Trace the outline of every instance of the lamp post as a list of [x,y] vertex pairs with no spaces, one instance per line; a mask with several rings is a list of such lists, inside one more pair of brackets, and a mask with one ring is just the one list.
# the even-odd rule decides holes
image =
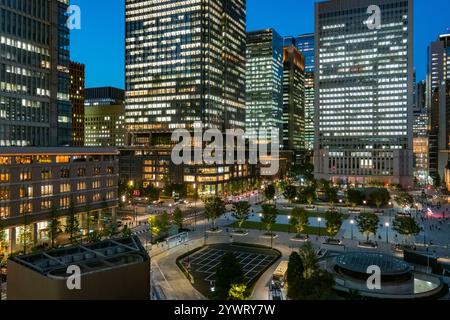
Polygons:
[[262,220],[261,220],[263,216],[262,213],[259,213],[260,223],[260,231],[262,231]]
[[365,200],[363,200],[363,206],[364,204],[363,209],[364,214],[366,211],[366,207],[367,201]]
[[392,208],[393,210],[392,206],[392,202],[390,200],[389,203],[388,203],[390,207],[389,212],[389,220],[391,224],[392,221]]
[[341,199],[339,199],[340,207],[340,214],[342,214],[342,206],[343,200]]
[[351,221],[350,219],[351,229],[351,240],[355,239],[354,238],[353,233],[353,229],[355,222],[353,219]]
[[386,243],[389,243],[388,230],[389,232],[390,223],[388,222],[385,223],[386,233]]
[[322,218],[320,217],[318,218],[319,226],[319,239],[321,236],[321,224]]

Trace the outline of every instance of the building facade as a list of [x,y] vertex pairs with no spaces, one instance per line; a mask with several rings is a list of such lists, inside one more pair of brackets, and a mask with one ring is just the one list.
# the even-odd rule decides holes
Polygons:
[[[412,143],[413,139],[413,98],[414,92],[413,73],[413,1],[397,0],[332,0],[316,4],[315,34],[316,44],[316,68],[315,83],[316,91],[315,108],[316,112],[315,177],[335,181],[342,181],[357,185],[365,185],[372,182],[401,184],[405,187],[412,187],[413,165]],[[375,5],[380,9],[381,24],[369,19],[372,15],[367,13],[369,7]]]
[[67,146],[71,144],[72,116],[71,104],[69,97],[70,78],[69,69],[69,30],[66,25],[66,13],[68,5],[68,0],[53,0],[49,1],[31,0],[29,1],[0,1],[0,146]]
[[450,86],[450,35],[441,35],[438,39],[429,46],[428,78],[427,97],[429,100],[431,115],[430,148],[429,152],[430,162],[430,174],[436,184],[440,184],[444,182],[450,191],[450,172],[448,172],[449,164],[450,138],[450,127],[448,123],[450,119]]
[[125,116],[124,91],[116,88],[90,88],[86,90],[85,115],[85,145],[88,147],[114,147],[123,147],[125,143],[126,132],[125,125]]
[[304,92],[305,70],[305,60],[302,54],[292,45],[283,49],[283,67],[284,69],[283,76],[283,145],[284,149],[293,151],[295,156],[295,162],[301,163],[304,159],[305,143],[305,103]]
[[[170,153],[175,145],[171,138],[172,132],[177,129],[186,129],[192,134],[196,128],[206,129],[213,128],[225,133],[225,129],[245,129],[245,121],[246,0],[231,1],[223,0],[199,1],[169,1],[162,4],[160,0],[151,0],[144,2],[136,0],[126,0],[126,87],[125,120],[127,132],[127,139],[121,160],[126,161],[128,154],[143,158],[135,161],[148,162],[150,170],[138,172],[137,176],[143,177],[143,182],[162,187],[165,183],[179,181],[200,189],[207,193],[219,193],[225,191],[224,182],[227,168],[219,164],[212,167],[202,162],[186,163],[181,168],[171,164]],[[205,146],[202,141],[190,141],[195,147]],[[204,170],[213,173],[209,178],[202,177]]]
[[85,93],[85,66],[86,65],[70,61],[70,98],[72,105],[72,141],[71,145],[75,147],[80,147],[84,146],[85,117],[84,113]]
[[118,151],[113,148],[65,148],[5,147],[0,149],[0,217],[2,225],[6,228],[6,237],[10,244],[10,252],[20,249],[26,231],[25,226],[31,230],[32,241],[37,244],[48,240],[48,221],[54,209],[58,215],[65,226],[65,217],[72,207],[86,224],[86,214],[92,211],[101,210],[108,210],[113,215],[118,205],[118,180],[119,176]]
[[314,82],[315,76],[315,47],[314,34],[305,34],[297,37],[296,40],[296,45],[298,49],[305,57],[305,81],[304,85],[305,89],[305,148],[311,153],[314,148],[314,141],[315,129],[314,124],[315,118],[314,114],[315,110],[314,106],[315,92]]
[[280,145],[283,125],[282,121],[283,109],[283,38],[273,29],[267,29],[247,33],[247,45],[246,86],[246,134],[249,139],[257,142],[260,128],[266,130],[269,135],[272,132],[280,137]]

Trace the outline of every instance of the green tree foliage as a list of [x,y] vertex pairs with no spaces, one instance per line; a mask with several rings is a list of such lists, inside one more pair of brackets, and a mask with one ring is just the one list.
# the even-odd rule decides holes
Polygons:
[[376,188],[376,189],[369,193],[368,198],[369,202],[374,205],[379,209],[382,205],[387,205],[390,199],[390,195],[387,189],[383,188]]
[[268,233],[272,234],[272,228],[275,223],[276,223],[277,214],[277,210],[274,205],[267,204],[265,204],[261,206],[263,211],[262,214],[261,221],[264,225]]
[[205,215],[207,219],[212,221],[212,229],[214,230],[216,229],[215,224],[216,219],[223,215],[225,212],[225,206],[224,202],[221,198],[217,196],[213,196],[213,197],[206,198],[204,202],[205,208]]
[[242,225],[249,217],[251,205],[246,201],[241,201],[237,203],[236,202],[234,212],[232,213],[233,217],[237,220],[239,228],[240,230],[242,227]]
[[297,252],[293,252],[289,258],[288,268],[286,277],[286,281],[288,286],[287,294],[289,298],[295,298],[300,295],[299,288],[300,290],[301,281],[303,280],[304,268],[302,260],[300,256]]
[[411,238],[416,235],[420,233],[420,228],[415,219],[411,217],[407,216],[396,216],[396,217],[393,222],[393,229],[400,234],[407,237],[409,241],[410,242],[411,242]]
[[295,199],[297,195],[297,187],[293,185],[286,185],[284,189],[283,196],[292,203]]
[[293,209],[290,223],[294,228],[296,230],[297,234],[299,234],[303,233],[305,229],[309,226],[309,216],[307,212],[302,208],[297,207]]
[[183,229],[183,225],[184,219],[183,214],[180,208],[178,206],[174,211],[173,217],[173,221],[176,226],[177,226],[179,230]]
[[69,208],[69,210],[67,220],[67,224],[65,230],[65,232],[69,234],[69,240],[71,244],[75,244],[78,243],[81,238],[80,225],[78,220],[76,216],[76,210],[72,203]]
[[132,232],[130,228],[126,225],[125,225],[122,230],[122,234],[121,232],[122,237],[130,237],[132,234]]
[[360,232],[366,235],[366,240],[369,241],[370,234],[371,235],[375,235],[377,232],[379,224],[379,218],[376,214],[372,213],[363,213],[356,217],[356,219],[357,225]]
[[400,191],[394,198],[394,199],[400,206],[404,207],[408,207],[410,208],[414,206],[414,198],[408,193],[404,191]]
[[306,242],[299,250],[299,254],[302,260],[304,268],[303,278],[308,279],[312,278],[314,274],[318,272],[319,268],[317,256],[313,247],[311,243],[310,242]]
[[264,195],[267,201],[273,201],[273,200],[275,196],[276,190],[274,185],[273,184],[268,184],[264,190]]
[[228,300],[235,301],[239,301],[248,300],[247,290],[247,286],[244,284],[232,284],[228,295]]
[[48,223],[49,236],[51,241],[51,247],[54,248],[55,246],[55,242],[58,236],[63,233],[62,226],[60,221],[57,216],[57,212],[55,208],[52,208],[51,213],[51,217]]
[[349,189],[347,192],[347,201],[354,207],[361,205],[364,199],[364,193],[359,190],[355,189]]
[[342,214],[337,212],[332,211],[328,211],[325,213],[326,225],[326,229],[329,234],[334,235],[338,233],[342,225],[343,221],[344,218]]
[[8,246],[8,244],[6,240],[6,232],[4,224],[1,218],[0,221],[0,254],[1,254],[5,251]]
[[233,253],[227,252],[221,259],[220,263],[217,268],[216,273],[216,280],[215,285],[216,291],[216,298],[220,300],[224,300],[228,298],[230,290],[233,284],[242,284],[244,281],[244,276],[242,268],[238,261]]
[[170,229],[171,225],[169,216],[167,212],[163,212],[162,214],[157,216],[155,215],[149,217],[148,221],[150,226],[150,230],[153,238],[157,238],[162,235],[163,236],[167,235]]

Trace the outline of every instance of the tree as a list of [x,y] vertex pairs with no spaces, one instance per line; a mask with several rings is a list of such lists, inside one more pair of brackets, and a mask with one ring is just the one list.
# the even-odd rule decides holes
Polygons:
[[215,223],[216,219],[223,215],[225,212],[225,206],[224,202],[221,198],[217,196],[213,196],[213,197],[206,198],[204,202],[205,208],[205,215],[208,220],[212,220],[212,230],[216,230]]
[[69,208],[67,224],[65,230],[69,235],[69,240],[71,244],[75,244],[78,243],[81,237],[80,229],[80,225],[78,220],[76,216],[76,210],[72,202],[72,200]]
[[152,235],[152,237],[156,238],[162,234],[163,235],[167,235],[167,234],[170,229],[170,225],[171,227],[169,216],[167,212],[163,212],[161,215],[157,216],[154,215],[149,217],[148,221],[150,226],[150,230]]
[[53,207],[51,211],[51,217],[49,221],[48,222],[49,235],[51,242],[51,247],[54,248],[56,239],[63,231],[61,225],[61,223],[57,216],[57,213],[56,208]]
[[290,256],[288,266],[286,278],[287,286],[288,284],[288,289],[287,293],[288,297],[294,299],[299,296],[300,283],[303,279],[304,268],[302,260],[300,256],[297,252],[293,252]]
[[290,203],[292,203],[295,199],[297,195],[297,187],[296,187],[293,185],[286,185],[284,189],[284,190],[283,194],[285,198],[289,200]]
[[28,219],[26,212],[24,215],[24,220],[23,224],[19,230],[19,234],[18,239],[19,239],[18,243],[23,247],[23,254],[26,254],[27,250],[31,243],[33,239],[32,232],[32,227],[29,222]]
[[435,189],[436,188],[441,188],[441,178],[439,174],[436,174],[435,178],[433,180]]
[[304,192],[305,192],[306,201],[310,207],[314,202],[315,202],[317,197],[316,194],[316,190],[314,186],[309,187],[305,188]]
[[402,235],[407,237],[409,242],[411,243],[411,237],[415,235],[419,234],[420,230],[421,230],[415,219],[411,217],[407,216],[396,216],[396,217],[393,222],[393,229],[398,233]]
[[267,185],[264,191],[264,195],[267,201],[273,201],[275,196],[276,190],[274,185],[272,184],[268,184],[270,185]]
[[127,238],[125,237],[130,237],[132,234],[132,232],[130,228],[129,228],[126,224],[122,230],[122,237]]
[[297,234],[301,234],[306,228],[309,224],[309,216],[307,212],[302,208],[295,207],[292,212],[291,223],[291,224],[295,229],[297,233]]
[[362,204],[362,202],[364,199],[364,195],[361,191],[354,189],[349,189],[347,192],[347,201],[353,206],[351,207],[355,207]]
[[310,242],[306,242],[303,246],[301,246],[299,250],[299,254],[302,260],[304,269],[303,276],[304,279],[310,279],[314,274],[318,272],[319,268],[317,256],[313,247],[311,243]]
[[215,284],[216,292],[216,298],[220,300],[224,300],[228,298],[230,290],[233,284],[242,284],[244,281],[244,276],[242,268],[238,261],[233,253],[228,252],[224,255],[223,255],[219,264],[216,271],[216,280]]
[[408,193],[404,191],[400,191],[394,198],[394,199],[400,206],[405,207],[409,207],[409,208],[414,206],[414,198]]
[[337,197],[338,189],[334,187],[329,185],[329,186],[325,188],[325,194],[328,202],[332,207],[337,201]]
[[0,256],[2,252],[6,251],[6,249],[8,246],[8,244],[6,240],[6,232],[4,224],[2,221],[1,217],[0,220]]
[[379,222],[379,218],[376,214],[372,213],[363,213],[356,217],[356,219],[357,225],[360,232],[366,235],[366,240],[369,241],[369,238],[371,234],[375,235],[377,233]]
[[311,277],[300,282],[299,295],[297,298],[299,300],[324,300],[335,299],[335,294],[333,289],[335,284],[333,275],[326,271],[320,270],[311,276]]
[[184,219],[183,214],[180,208],[178,206],[174,211],[173,220],[174,224],[178,227],[178,230],[182,230],[183,229],[183,225]]
[[105,229],[104,232],[105,237],[110,238],[115,237],[113,236],[117,235],[118,231],[117,223],[111,222],[111,220]]
[[228,295],[228,300],[237,301],[239,301],[248,300],[247,291],[247,286],[244,284],[232,284]]
[[234,212],[232,213],[233,217],[237,220],[239,229],[243,228],[242,227],[242,224],[248,219],[250,212],[251,205],[246,201],[241,201],[237,203],[236,202]]
[[261,222],[264,224],[267,231],[272,237],[272,228],[273,226],[276,222],[277,215],[277,211],[274,205],[265,204],[261,206],[263,211],[262,213]]
[[388,202],[390,198],[389,192],[386,189],[382,188],[377,188],[377,189],[370,193],[369,196],[369,200],[372,204],[376,205],[377,209],[379,210],[382,205],[386,205]]
[[338,233],[342,225],[343,221],[343,215],[340,213],[331,211],[327,211],[325,214],[326,224],[326,230],[329,234],[334,235]]

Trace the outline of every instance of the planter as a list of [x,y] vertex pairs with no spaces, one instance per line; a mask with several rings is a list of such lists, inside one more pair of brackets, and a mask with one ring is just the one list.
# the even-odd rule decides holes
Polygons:
[[309,237],[308,236],[300,235],[296,235],[295,237],[291,238],[291,241],[301,242],[305,242],[309,241]]
[[363,241],[365,242],[360,242],[358,243],[358,247],[362,248],[373,249],[377,249],[378,247],[378,246],[376,242],[368,241],[370,242]]
[[220,229],[210,229],[206,231],[207,233],[216,234],[220,233],[224,230]]
[[342,243],[342,241],[338,239],[328,238],[324,243],[324,244],[333,245],[341,245]]
[[276,239],[279,237],[277,234],[273,234],[271,238],[271,235],[269,234],[270,235],[264,234],[260,236],[260,238],[267,239],[271,239],[269,238]]
[[305,207],[307,211],[308,210],[315,210],[316,208],[316,207],[311,205],[310,207],[309,205]]
[[235,230],[230,233],[230,234],[234,236],[239,236],[243,237],[248,235],[248,232],[243,230]]
[[359,213],[362,211],[358,209],[352,209],[351,207],[348,211],[352,213]]

